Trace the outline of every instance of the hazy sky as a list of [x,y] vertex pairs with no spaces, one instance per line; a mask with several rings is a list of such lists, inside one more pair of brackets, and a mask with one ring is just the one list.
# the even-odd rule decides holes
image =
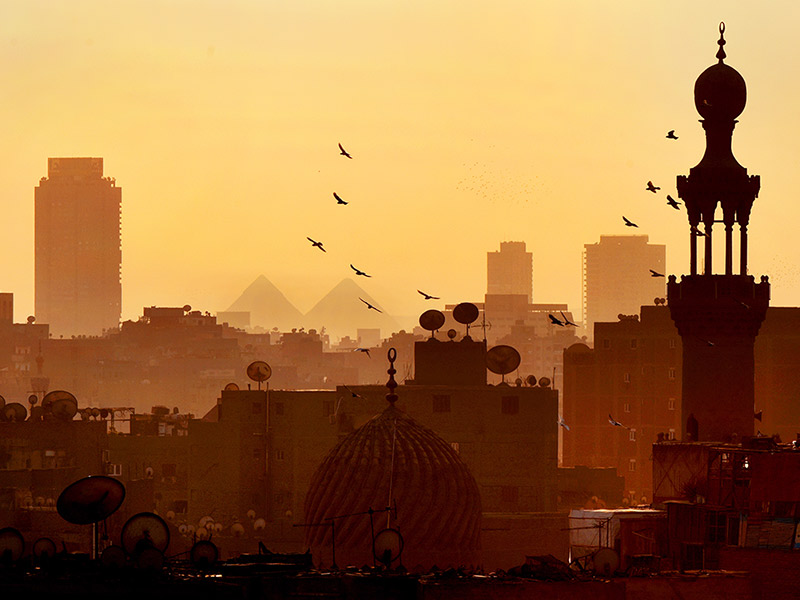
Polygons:
[[[734,153],[750,173],[762,176],[762,191],[753,208],[750,243],[750,273],[771,275],[774,305],[800,305],[797,238],[800,137],[798,95],[800,3],[772,2],[763,10],[754,2],[636,1],[599,2],[302,0],[68,1],[4,0],[0,5],[0,190],[3,206],[0,289],[15,292],[17,321],[33,311],[33,190],[52,156],[99,156],[123,190],[123,317],[136,318],[144,305],[192,306],[213,312],[226,309],[259,274],[265,274],[304,313],[356,265],[375,277],[358,281],[392,314],[417,314],[427,308],[416,288],[442,296],[445,302],[483,299],[487,253],[505,240],[524,240],[534,255],[534,302],[565,302],[580,313],[582,247],[605,234],[628,234],[620,215],[636,221],[653,243],[666,243],[669,273],[688,272],[687,217],[665,205],[664,193],[703,156],[704,137],[691,97],[695,78],[715,60],[718,21],[725,20],[728,60],[748,81],[748,103],[734,135]],[[305,236],[324,241],[328,254],[312,249]],[[663,188],[658,197],[643,190],[649,179]],[[354,155],[352,161],[338,155],[338,141]],[[676,129],[679,141],[665,140],[667,129]],[[351,204],[336,207],[333,190]]]

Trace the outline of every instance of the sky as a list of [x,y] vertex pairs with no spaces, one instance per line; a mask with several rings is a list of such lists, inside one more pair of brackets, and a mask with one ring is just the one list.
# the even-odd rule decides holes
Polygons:
[[[777,1],[757,10],[754,2],[523,1],[262,0],[8,1],[0,2],[0,199],[3,209],[0,261],[0,289],[14,293],[17,322],[34,312],[33,193],[50,157],[103,156],[106,173],[122,188],[123,319],[135,319],[146,305],[191,306],[212,312],[225,309],[262,273],[305,313],[356,266],[374,276],[358,282],[392,315],[417,315],[429,308],[416,289],[441,296],[442,302],[481,301],[486,288],[486,255],[504,241],[524,241],[534,256],[534,302],[567,304],[580,317],[582,248],[602,235],[629,234],[620,217],[628,216],[653,243],[666,244],[668,273],[687,273],[689,230],[685,215],[666,206],[665,193],[675,195],[675,179],[700,161],[705,141],[692,95],[695,78],[715,61],[719,21],[726,21],[727,62],[745,77],[749,100],[734,133],[734,155],[763,184],[750,221],[750,273],[770,275],[773,305],[800,306],[800,274],[795,266],[800,152],[798,2]],[[306,236],[325,242],[326,254],[312,248]],[[644,190],[648,179],[663,189],[657,196]],[[338,154],[339,142],[353,155],[352,161]],[[336,206],[334,190],[350,204]],[[674,128],[679,141],[664,138]]]

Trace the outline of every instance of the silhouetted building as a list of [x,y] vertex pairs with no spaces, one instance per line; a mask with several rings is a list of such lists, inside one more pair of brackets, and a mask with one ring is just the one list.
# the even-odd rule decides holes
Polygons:
[[526,251],[526,242],[501,242],[499,252],[487,252],[487,295],[521,295],[526,297],[525,303],[532,303],[532,253]]
[[584,245],[583,268],[583,324],[587,333],[592,334],[594,323],[614,321],[618,314],[635,314],[640,306],[652,303],[654,298],[665,296],[664,277],[651,277],[650,269],[664,275],[666,259],[666,246],[648,243],[648,235],[621,236],[601,235],[600,242]]
[[49,158],[48,163],[48,176],[42,178],[35,190],[35,314],[38,320],[49,324],[55,336],[98,335],[108,329],[115,329],[119,326],[121,311],[121,242],[120,238],[121,192],[113,178],[103,176],[103,158]]
[[[697,79],[694,91],[695,105],[706,133],[706,151],[700,163],[691,169],[689,176],[677,176],[677,193],[684,201],[690,227],[690,275],[684,275],[678,283],[674,275],[669,277],[668,294],[670,311],[683,341],[683,412],[684,434],[689,432],[687,422],[691,419],[697,423],[696,441],[727,441],[732,434],[747,436],[753,434],[754,394],[754,342],[769,303],[770,287],[765,275],[758,284],[747,272],[747,230],[751,209],[760,187],[760,176],[749,176],[733,155],[731,145],[736,119],[746,105],[746,83],[737,71],[724,63],[724,41],[721,36],[717,63],[704,71]],[[724,225],[725,241],[724,274],[715,275],[712,251],[713,225],[720,222]],[[734,274],[734,227],[737,223],[739,227],[739,255],[738,274]],[[704,247],[703,274],[698,274],[697,253],[698,238],[702,239]],[[717,216],[718,204],[722,213],[721,222]]]

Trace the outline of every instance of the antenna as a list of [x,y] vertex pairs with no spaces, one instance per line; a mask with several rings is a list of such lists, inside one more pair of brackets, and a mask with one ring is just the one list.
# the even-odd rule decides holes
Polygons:
[[445,315],[439,310],[432,309],[424,312],[419,318],[420,326],[429,331],[431,331],[431,339],[433,339],[435,333],[445,322]]
[[261,383],[266,381],[272,376],[272,370],[269,364],[263,361],[254,361],[248,365],[246,372],[248,377],[252,380],[257,382],[259,392],[261,389]]
[[478,307],[471,303],[465,302],[457,305],[453,310],[453,318],[460,323],[466,325],[466,337],[469,337],[469,330],[470,324],[477,320],[479,313]]
[[502,382],[505,382],[505,375],[512,372],[517,369],[520,363],[521,359],[519,352],[511,346],[505,345],[499,345],[490,349],[486,354],[486,365],[491,372],[502,375]]

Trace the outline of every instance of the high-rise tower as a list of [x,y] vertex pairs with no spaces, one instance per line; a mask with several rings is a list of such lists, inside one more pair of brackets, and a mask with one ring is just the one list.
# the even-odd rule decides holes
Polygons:
[[526,295],[528,304],[532,302],[532,253],[527,251],[525,242],[501,242],[499,252],[487,252],[487,295]]
[[[752,205],[758,194],[760,183],[759,175],[749,176],[733,155],[731,145],[734,126],[746,103],[746,83],[737,71],[724,63],[724,24],[720,24],[718,64],[710,66],[697,78],[694,91],[695,102],[706,134],[706,151],[700,163],[690,170],[689,176],[677,176],[677,192],[684,201],[690,226],[690,275],[682,277],[679,283],[673,274],[668,281],[668,305],[683,342],[683,371],[682,394],[684,441],[727,441],[733,434],[752,435],[754,410],[754,342],[768,305],[770,290],[766,275],[757,283],[747,273],[747,228]],[[713,274],[714,224],[724,224],[724,274]],[[734,227],[739,224],[739,273],[734,275]],[[697,264],[698,237],[704,244],[703,274],[698,274]],[[719,207],[722,219],[717,219]]]
[[49,158],[48,163],[48,176],[42,178],[35,190],[35,315],[38,321],[49,324],[54,335],[99,335],[106,329],[118,327],[121,313],[121,282],[120,277],[121,255],[120,230],[121,190],[112,178],[103,176],[103,158]]

